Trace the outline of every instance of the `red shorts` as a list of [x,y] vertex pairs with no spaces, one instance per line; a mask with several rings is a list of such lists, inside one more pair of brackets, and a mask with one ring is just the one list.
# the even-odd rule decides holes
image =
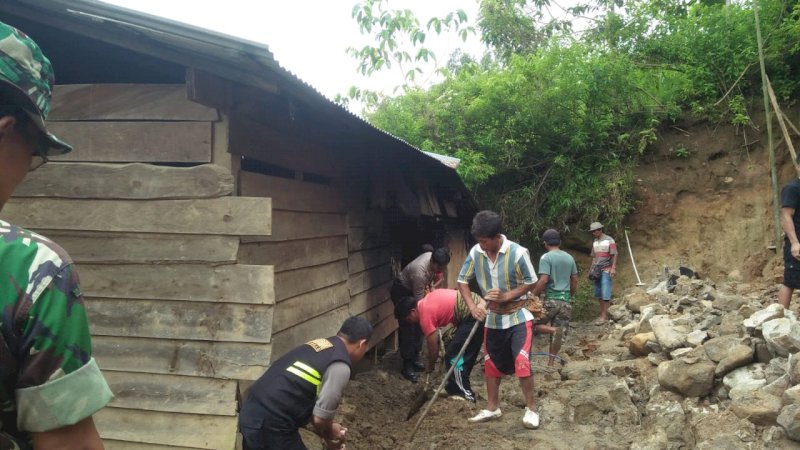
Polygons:
[[485,376],[492,378],[499,378],[505,375],[515,374],[519,378],[525,378],[531,376],[530,354],[533,332],[533,320],[505,329],[484,328]]

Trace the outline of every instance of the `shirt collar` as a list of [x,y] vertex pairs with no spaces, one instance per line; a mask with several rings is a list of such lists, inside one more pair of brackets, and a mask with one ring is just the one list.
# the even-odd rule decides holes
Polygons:
[[[511,243],[506,237],[506,236],[502,234],[500,235],[503,239],[503,243],[502,243],[500,248],[497,253],[506,253],[510,247]],[[479,245],[477,249],[481,254],[486,254],[486,250],[485,252]]]

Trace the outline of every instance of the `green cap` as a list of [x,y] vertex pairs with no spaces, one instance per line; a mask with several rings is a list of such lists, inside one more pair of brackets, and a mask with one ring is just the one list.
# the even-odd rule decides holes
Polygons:
[[42,131],[47,138],[34,152],[43,156],[57,155],[71,151],[72,147],[47,131],[45,121],[50,109],[50,102],[52,95],[52,86],[54,82],[54,73],[50,62],[35,42],[19,30],[0,21],[0,92],[16,106],[25,111],[37,127]]

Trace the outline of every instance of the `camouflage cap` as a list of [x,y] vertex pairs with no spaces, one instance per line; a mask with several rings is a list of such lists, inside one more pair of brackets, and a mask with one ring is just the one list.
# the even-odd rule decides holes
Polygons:
[[38,45],[26,35],[17,29],[0,21],[0,93],[15,105],[25,111],[46,138],[34,151],[43,156],[66,153],[72,150],[72,147],[47,131],[45,121],[50,109],[50,104],[54,75],[51,63],[43,53]]

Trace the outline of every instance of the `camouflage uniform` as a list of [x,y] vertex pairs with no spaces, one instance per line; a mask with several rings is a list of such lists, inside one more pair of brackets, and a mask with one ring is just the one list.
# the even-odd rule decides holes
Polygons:
[[[0,220],[0,450],[30,448],[30,432],[49,431],[79,422],[95,413],[110,401],[112,394],[91,353],[91,344],[86,312],[76,273],[70,258],[59,246],[44,237]],[[72,148],[47,132],[44,120],[48,112],[53,80],[52,67],[37,45],[20,31],[0,22],[0,93],[7,101],[0,105],[2,115],[26,116],[43,132],[43,137],[32,149],[34,153],[43,156],[68,152]]]

